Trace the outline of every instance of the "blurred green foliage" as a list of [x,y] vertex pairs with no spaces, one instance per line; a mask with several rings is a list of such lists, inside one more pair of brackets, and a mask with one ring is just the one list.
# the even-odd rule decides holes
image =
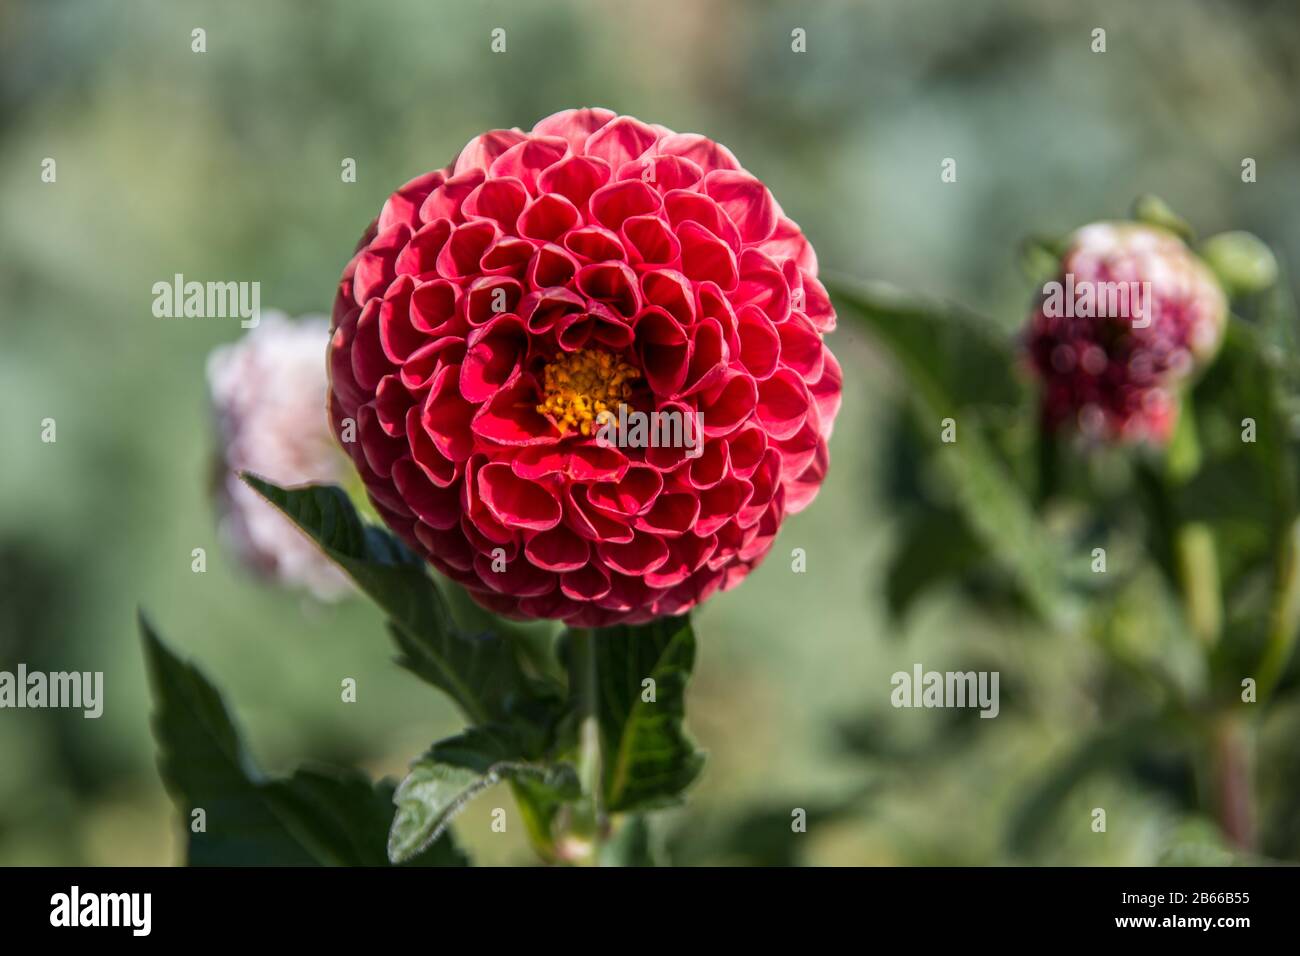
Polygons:
[[[108,705],[97,722],[68,711],[0,712],[0,863],[165,863],[179,859],[180,827],[155,772],[144,669],[133,620],[137,604],[225,690],[263,764],[276,772],[307,758],[399,776],[409,756],[460,727],[450,708],[393,665],[379,614],[360,600],[329,608],[256,584],[220,549],[209,494],[212,439],[203,369],[208,350],[240,334],[235,321],[154,319],[150,287],[174,274],[261,281],[263,304],[296,313],[328,311],[337,276],[362,230],[395,185],[447,161],[471,135],[578,105],[602,105],[727,143],[807,231],[825,268],[959,300],[1011,330],[1023,317],[1031,286],[1016,267],[1018,243],[1030,229],[1052,234],[1123,210],[1135,193],[1157,192],[1206,234],[1240,228],[1264,237],[1284,265],[1300,260],[1299,10],[1293,0],[1040,3],[1036,0],[800,3],[727,0],[488,2],[48,2],[21,0],[0,6],[0,449],[0,668],[104,670]],[[711,760],[687,810],[674,811],[664,841],[691,862],[938,863],[1040,862],[1143,863],[1213,859],[1217,840],[1190,798],[1184,763],[1148,752],[1127,772],[1081,777],[1025,840],[1025,802],[1096,733],[1117,735],[1138,699],[1084,634],[1047,635],[1026,620],[998,574],[972,585],[1007,597],[1005,614],[972,615],[966,590],[927,591],[900,619],[886,561],[910,520],[881,489],[902,453],[893,440],[900,383],[869,338],[845,321],[830,343],[845,367],[845,402],[821,499],[787,524],[770,561],[741,588],[712,600],[695,619],[700,648],[689,697],[690,727]],[[918,661],[943,670],[978,665],[1003,672],[1003,713],[992,722],[888,707],[889,675]],[[1280,705],[1258,733],[1274,757],[1258,769],[1265,847],[1273,856],[1300,857],[1300,765],[1291,757],[1300,709]],[[527,860],[523,834],[491,835],[484,806],[457,819],[460,841],[487,863]],[[1120,609],[1114,639],[1181,674],[1166,633],[1124,628]],[[769,836],[789,807],[807,808],[810,827],[794,844]],[[1108,807],[1110,832],[1092,834],[1087,811]],[[939,182],[942,158],[957,158],[957,184]],[[790,573],[792,547],[807,549],[808,573]],[[192,548],[208,548],[208,572],[190,572]],[[357,679],[358,703],[340,702],[341,678]],[[790,52],[792,28],[808,30],[808,53]],[[492,28],[507,29],[507,53],[489,52]],[[1241,183],[1242,157],[1258,161],[1258,183]],[[57,159],[57,184],[40,182],[43,158]],[[189,51],[194,27],[207,30],[207,54]],[[357,160],[357,183],[340,182],[343,158]],[[1089,51],[1096,26],[1107,29],[1107,53]],[[57,443],[39,441],[45,417],[57,420]],[[1148,604],[1140,579],[1130,600]]]

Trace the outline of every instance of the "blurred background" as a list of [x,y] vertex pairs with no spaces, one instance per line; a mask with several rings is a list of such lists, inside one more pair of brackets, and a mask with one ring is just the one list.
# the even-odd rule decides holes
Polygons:
[[[102,719],[56,710],[0,711],[0,864],[170,864],[181,854],[179,822],[157,778],[135,608],[145,606],[161,632],[223,689],[261,765],[275,772],[312,758],[398,775],[409,757],[460,726],[451,707],[395,665],[378,613],[361,599],[330,606],[256,582],[220,543],[211,494],[214,434],[204,367],[209,350],[242,334],[236,319],[162,321],[151,315],[152,285],[173,276],[261,281],[262,305],[297,314],[328,312],[339,271],[389,191],[447,160],[472,136],[489,128],[523,126],[564,107],[599,105],[726,143],[812,238],[824,268],[960,300],[1012,328],[1023,318],[1032,289],[1015,264],[1017,244],[1029,232],[1060,233],[1089,220],[1123,215],[1135,194],[1156,191],[1205,234],[1236,227],[1257,232],[1290,264],[1300,260],[1300,6],[1276,2],[826,2],[576,0],[572,2],[62,2],[7,0],[0,7],[0,649],[0,670],[103,670],[107,695]],[[661,835],[681,862],[932,863],[1152,863],[1219,858],[1213,826],[1178,797],[1178,765],[1154,765],[1143,775],[1093,774],[1062,796],[1034,840],[1015,838],[1026,795],[1107,711],[1091,680],[1105,666],[1087,640],[1050,639],[1017,619],[971,614],[958,590],[937,590],[896,616],[886,605],[884,564],[899,528],[883,488],[900,385],[867,339],[844,318],[830,345],[846,369],[828,480],[816,505],[787,522],[771,559],[743,587],[713,599],[698,615],[699,661],[690,692],[689,725],[711,759],[689,807],[666,818]],[[920,661],[929,670],[1000,669],[1001,716],[890,708],[890,674]],[[1262,797],[1282,808],[1261,852],[1300,858],[1295,758],[1262,766]],[[505,792],[474,804],[457,829],[481,862],[529,861],[521,833],[491,834],[484,821]],[[1292,740],[1300,722],[1286,709],[1262,732]],[[809,810],[809,834],[789,840],[790,808]],[[1108,807],[1109,833],[1091,833],[1087,808]],[[785,554],[804,547],[808,573],[792,575]],[[940,161],[957,159],[957,183],[940,183]],[[357,679],[357,703],[340,701],[341,678]],[[1242,184],[1242,158],[1257,160],[1258,183]],[[191,53],[191,30],[206,29],[207,53]],[[491,53],[490,31],[505,28],[507,52]],[[207,548],[207,572],[191,571],[193,548]],[[793,29],[807,30],[807,53],[791,52]],[[44,158],[57,160],[57,183],[41,182]],[[356,159],[356,183],[341,182],[340,162]],[[56,419],[57,442],[40,441],[44,418]],[[1106,29],[1106,53],[1090,52],[1095,27]]]

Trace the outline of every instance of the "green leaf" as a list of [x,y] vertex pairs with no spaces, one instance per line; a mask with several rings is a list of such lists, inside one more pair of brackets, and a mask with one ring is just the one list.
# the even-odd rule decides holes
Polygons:
[[976,541],[1012,575],[1028,604],[1044,621],[1065,622],[1074,614],[1063,569],[1069,565],[1061,549],[1036,516],[1030,498],[984,434],[981,412],[1022,406],[1023,393],[1017,385],[1011,345],[986,322],[955,307],[935,303],[878,285],[841,282],[831,285],[832,295],[842,312],[861,321],[889,351],[904,372],[921,428],[939,439],[941,421],[951,417],[956,425],[956,440],[937,445],[933,454]]
[[516,721],[538,728],[542,739],[552,708],[558,704],[558,693],[524,673],[510,641],[495,633],[465,634],[457,628],[445,600],[428,574],[423,561],[388,532],[362,522],[346,494],[338,487],[316,485],[285,489],[247,473],[243,479],[309,535],[390,618],[392,636],[402,652],[401,664],[452,697],[472,724]]
[[[165,786],[180,811],[187,830],[187,862],[191,865],[383,865],[386,835],[393,816],[391,782],[372,783],[360,772],[323,767],[301,769],[288,779],[266,780],[246,751],[218,690],[192,665],[179,659],[164,645],[142,614],[140,624],[147,667],[155,698],[154,731],[159,747],[159,768]],[[425,865],[464,865],[465,860],[449,838],[430,846],[426,854],[413,862]],[[201,809],[203,828],[195,833],[194,812]]]
[[1019,405],[1025,393],[1016,373],[1016,356],[1011,340],[990,321],[953,304],[911,294],[882,283],[868,283],[847,279],[828,280],[827,286],[838,309],[856,321],[889,351],[906,375],[909,384],[944,418],[968,407],[1002,407]]
[[520,740],[508,727],[479,727],[435,744],[428,753],[416,761],[392,797],[396,808],[388,838],[388,858],[396,864],[426,851],[440,838],[453,818],[475,797],[504,779],[526,786],[535,806],[549,802],[553,806],[580,796],[576,771],[567,764],[544,766],[524,762]]
[[1027,792],[1014,815],[1007,836],[1007,843],[1012,852],[1021,855],[1031,852],[1046,834],[1063,804],[1074,790],[1095,774],[1108,771],[1122,770],[1135,755],[1147,748],[1154,749],[1168,744],[1171,735],[1168,717],[1143,716],[1109,724],[1092,733],[1048,770]]
[[662,618],[643,625],[627,625],[567,632],[564,650],[572,689],[580,704],[580,712],[594,717],[599,731],[603,806],[607,812],[628,812],[654,809],[679,802],[683,792],[701,772],[705,759],[684,730],[685,688],[694,663],[695,639],[688,615],[674,618]]

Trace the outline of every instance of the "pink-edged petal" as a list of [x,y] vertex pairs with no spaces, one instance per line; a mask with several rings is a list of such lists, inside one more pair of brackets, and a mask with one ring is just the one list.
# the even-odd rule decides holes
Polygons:
[[506,462],[492,462],[479,469],[476,477],[479,496],[491,515],[505,527],[542,531],[553,528],[559,523],[562,511],[559,501],[553,493],[542,485],[517,476]]

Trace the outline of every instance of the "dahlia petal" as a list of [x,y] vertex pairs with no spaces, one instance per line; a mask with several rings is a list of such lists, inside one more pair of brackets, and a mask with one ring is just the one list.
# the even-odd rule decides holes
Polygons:
[[563,245],[580,263],[587,263],[626,259],[627,254],[618,236],[601,225],[588,225],[568,232],[563,239]]
[[453,462],[467,461],[475,447],[471,424],[476,411],[475,406],[464,399],[458,388],[460,366],[450,365],[444,367],[434,379],[424,406],[421,420],[435,447],[440,453]]
[[767,379],[775,373],[781,353],[781,339],[777,327],[758,309],[753,305],[744,307],[738,312],[737,331],[740,344],[739,361],[756,380]]
[[458,336],[448,335],[437,339],[414,352],[402,365],[399,376],[403,384],[413,393],[423,393],[439,372],[448,365],[457,365],[462,362],[465,352],[465,340]]
[[667,396],[675,394],[685,381],[689,366],[689,340],[680,325],[662,308],[651,306],[642,311],[633,326],[637,353],[646,381],[657,395]]
[[414,398],[396,375],[388,375],[382,379],[376,391],[374,402],[376,414],[381,427],[391,437],[405,436],[406,413]]
[[625,220],[631,217],[653,213],[659,210],[662,204],[661,196],[652,188],[639,180],[624,180],[611,183],[597,190],[590,196],[589,207],[592,215],[598,223],[617,233]]
[[370,299],[383,293],[395,276],[395,261],[400,250],[406,245],[411,233],[407,225],[399,223],[387,232],[376,237],[356,259],[353,281],[353,300],[360,305],[365,305]]
[[742,170],[727,170],[719,169],[706,174],[703,185],[703,191],[719,204],[728,217],[737,228],[744,243],[759,243],[771,236],[777,226],[777,210],[771,195],[765,186],[758,180]]
[[483,255],[499,234],[500,230],[494,221],[480,219],[467,222],[455,227],[438,255],[436,262],[437,273],[447,279],[462,280],[476,275]]
[[701,135],[688,133],[667,135],[658,142],[657,150],[660,154],[680,156],[689,160],[707,173],[717,169],[738,170],[740,165],[735,156],[725,147]]
[[826,443],[823,439],[819,444],[815,455],[808,468],[797,478],[783,485],[786,490],[785,507],[787,514],[795,514],[806,508],[818,494],[829,466],[829,455]]
[[603,159],[614,169],[640,157],[659,141],[659,133],[645,124],[628,116],[621,116],[603,125],[589,136],[582,151],[585,155]]
[[637,179],[655,188],[661,193],[677,189],[684,190],[692,188],[704,178],[704,170],[684,156],[661,155],[648,155],[629,162],[618,168],[616,179]]
[[590,196],[610,180],[610,170],[608,164],[601,160],[575,155],[567,158],[548,168],[539,176],[538,185],[542,195],[552,194],[563,197],[579,210],[587,210]]
[[734,290],[740,280],[735,254],[729,246],[707,229],[693,221],[686,221],[678,229],[678,237],[681,243],[682,272],[689,278],[696,281],[713,281],[724,291]]
[[483,276],[473,281],[469,286],[465,296],[464,316],[470,326],[480,327],[506,314],[515,313],[524,294],[524,287],[519,281],[507,276]]
[[772,235],[756,247],[776,261],[790,260],[801,269],[814,276],[818,274],[818,264],[815,252],[797,224],[787,218],[781,217]]
[[532,131],[534,135],[559,137],[565,140],[575,151],[581,148],[592,134],[613,120],[617,114],[605,108],[581,108],[560,111],[537,122]]
[[529,332],[538,335],[550,331],[563,316],[586,311],[587,303],[581,296],[571,290],[560,287],[556,287],[528,293],[520,303],[518,313],[525,322]]
[[381,343],[379,325],[380,299],[372,298],[361,311],[354,330],[351,355],[351,369],[353,378],[358,386],[368,392],[373,393],[384,376],[392,373],[397,368],[386,356]]
[[730,478],[712,488],[702,490],[699,495],[700,507],[700,514],[694,529],[695,535],[704,536],[714,533],[737,516],[752,495],[753,489],[749,482],[741,479]]
[[462,212],[468,219],[485,218],[493,220],[504,233],[511,233],[515,228],[517,220],[530,198],[527,190],[520,180],[510,177],[486,179],[469,194],[462,206]]
[[730,447],[727,439],[716,439],[705,442],[701,455],[692,461],[688,473],[688,479],[692,487],[698,490],[714,487],[728,475],[730,460]]
[[498,316],[476,330],[470,338],[464,361],[460,368],[459,390],[463,398],[472,404],[485,402],[498,392],[519,370],[528,348],[527,332],[521,319],[514,315],[507,314]]
[[790,313],[790,291],[781,268],[770,258],[755,248],[747,248],[739,255],[740,283],[731,297],[731,304],[739,311],[744,305],[755,305],[773,322],[784,323]]
[[642,465],[633,464],[627,469],[622,478],[616,481],[603,481],[594,483],[586,490],[589,503],[607,514],[617,517],[629,518],[646,513],[652,506],[656,498],[663,489],[663,479],[656,469]]
[[822,438],[830,439],[833,423],[841,404],[842,394],[842,372],[839,363],[828,349],[824,349],[824,357],[823,374],[808,388],[816,404],[821,425]]
[[415,283],[409,276],[399,276],[388,289],[380,306],[379,319],[379,334],[381,346],[387,358],[399,367],[413,352],[428,342],[427,335],[413,326],[410,308],[411,298]]
[[653,534],[637,532],[632,541],[625,543],[597,543],[596,551],[605,566],[617,572],[634,577],[642,576],[659,568],[668,558],[668,546],[662,538]]
[[437,450],[422,423],[422,406],[413,406],[407,409],[405,419],[405,432],[412,460],[424,473],[431,483],[441,488],[450,488],[455,484],[461,473],[461,467]]
[[507,236],[499,239],[485,252],[480,260],[480,267],[484,274],[501,274],[513,276],[517,278],[523,275],[534,254],[535,246],[527,240]]
[[377,227],[380,232],[386,232],[400,224],[414,230],[419,228],[419,210],[425,198],[445,180],[446,170],[435,170],[412,179],[393,193],[385,203],[378,218]]
[[637,530],[652,533],[666,537],[674,537],[688,531],[694,526],[700,511],[699,499],[693,494],[681,492],[659,494],[649,511],[637,517],[633,524]]
[[608,575],[596,564],[587,564],[586,566],[563,574],[560,580],[560,589],[563,594],[576,601],[589,602],[603,597],[609,593],[610,583]]
[[571,571],[584,567],[589,560],[590,548],[586,541],[561,523],[549,530],[534,535],[526,542],[524,552],[530,561],[538,567],[555,572],[564,572]]
[[601,512],[590,503],[587,485],[573,484],[567,488],[564,504],[565,519],[569,527],[586,539],[597,542],[602,541],[627,542],[633,538],[633,530],[627,520],[616,520]]
[[747,423],[733,433],[727,438],[729,462],[732,475],[739,478],[749,478],[762,461],[768,446],[768,440],[765,431],[755,423]]
[[457,304],[461,295],[460,286],[443,278],[435,278],[429,281],[417,284],[410,298],[410,318],[412,326],[417,330],[436,336],[462,333],[465,327],[457,321]]
[[477,474],[477,485],[480,497],[491,515],[504,526],[540,531],[554,528],[561,519],[561,505],[554,495],[540,484],[521,478],[514,473],[507,463],[493,462],[482,467]]
[[703,414],[704,433],[708,437],[716,437],[729,434],[742,424],[754,410],[758,399],[758,389],[752,376],[734,369],[728,369],[721,383],[701,398],[700,407]]
[[527,479],[536,480],[558,474],[572,482],[619,481],[627,471],[629,464],[627,457],[617,449],[591,445],[535,446],[523,448],[511,463],[517,475]]
[[471,171],[486,172],[496,158],[504,153],[513,146],[525,140],[525,135],[519,129],[499,129],[484,133],[471,139],[461,151],[455,163],[453,172],[455,176],[460,176]]
[[700,391],[706,391],[718,384],[724,376],[730,355],[720,323],[714,318],[704,318],[695,325],[690,334],[691,342],[688,372],[681,390],[682,395],[690,395]]
[[521,236],[541,242],[554,242],[559,240],[565,233],[579,225],[582,220],[581,214],[576,206],[569,200],[563,196],[551,193],[544,193],[530,201],[518,220],[518,229]]
[[485,178],[483,171],[478,169],[472,169],[462,173],[458,173],[449,178],[431,192],[425,200],[420,209],[420,220],[425,223],[444,218],[454,223],[463,222],[461,207],[465,199]]
[[494,590],[514,598],[540,597],[558,588],[558,579],[555,574],[533,566],[529,561],[517,559],[504,562],[504,568],[489,555],[478,554],[474,560],[474,568],[481,580]]
[[394,271],[397,276],[407,275],[423,278],[432,276],[436,271],[437,258],[450,235],[453,227],[449,220],[440,218],[423,225],[411,237],[394,260]]
[[773,439],[779,440],[791,437],[802,427],[812,402],[802,379],[789,369],[780,369],[770,378],[758,383],[758,399],[754,410],[755,416]]
[[396,489],[421,522],[437,530],[450,530],[458,525],[461,513],[459,494],[455,489],[441,488],[430,482],[421,469],[408,457],[403,457],[394,464],[391,475]]
[[689,280],[678,271],[668,270],[660,270],[646,273],[641,277],[641,287],[644,300],[647,304],[657,306],[667,312],[683,327],[688,327],[694,324],[696,318],[695,295]]
[[590,299],[607,304],[617,312],[629,318],[636,316],[640,306],[639,282],[636,275],[626,263],[619,261],[587,264],[578,270],[575,282],[579,291]]
[[781,364],[792,371],[810,385],[820,380],[823,374],[825,357],[827,353],[822,337],[813,327],[810,320],[798,313],[793,313],[790,319],[775,327],[780,339],[780,356]]
[[530,261],[526,274],[527,283],[532,289],[566,286],[573,280],[577,272],[579,265],[575,258],[563,248],[553,243],[547,243],[540,247]]
[[357,413],[357,438],[367,463],[376,477],[389,478],[394,462],[407,452],[407,446],[404,437],[398,438],[391,437],[382,427],[373,402],[361,406]]
[[535,410],[538,402],[536,387],[523,376],[518,376],[504,387],[477,411],[471,425],[474,436],[503,445],[518,446],[553,443],[559,439],[558,429]]
[[804,312],[817,330],[822,333],[829,333],[835,329],[835,314],[829,296],[824,287],[816,277],[804,271],[802,273],[804,300]]
[[532,136],[508,148],[492,162],[488,172],[491,178],[513,178],[519,180],[531,195],[538,194],[538,177],[547,169],[562,160],[569,151],[569,144],[563,138],[551,136]]
[[679,233],[682,226],[690,222],[702,227],[714,236],[722,241],[733,251],[740,251],[742,244],[739,232],[717,203],[704,194],[690,191],[672,190],[663,196],[663,207],[669,222]]
[[632,216],[624,220],[620,230],[624,245],[629,252],[631,261],[636,265],[675,266],[680,258],[681,246],[676,236],[660,218],[655,216]]

